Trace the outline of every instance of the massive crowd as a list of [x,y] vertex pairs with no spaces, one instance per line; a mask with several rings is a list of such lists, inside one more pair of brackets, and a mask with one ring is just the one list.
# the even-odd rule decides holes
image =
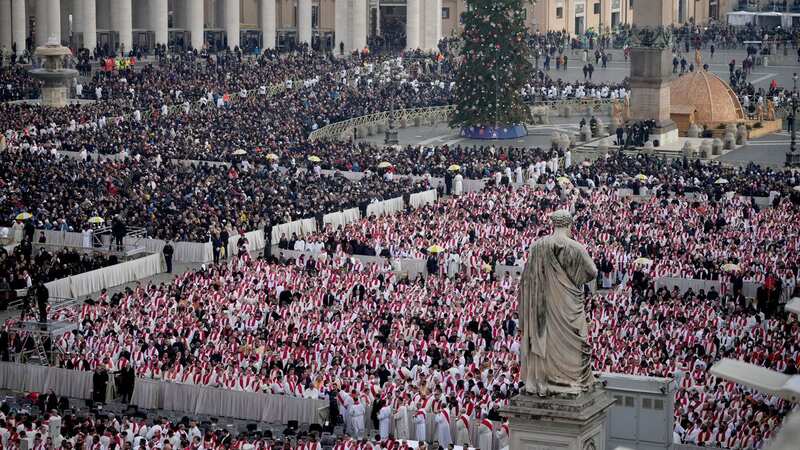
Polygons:
[[23,210],[32,214],[38,228],[72,231],[80,231],[90,218],[96,216],[109,220],[119,217],[130,227],[144,227],[149,237],[205,243],[213,230],[250,231],[298,219],[359,206],[364,209],[372,201],[398,197],[428,188],[425,181],[415,183],[402,179],[387,181],[377,175],[351,181],[338,174],[324,175],[313,167],[293,169],[285,172],[264,166],[246,169],[204,164],[186,165],[131,158],[121,161],[110,160],[84,161],[41,153],[9,150],[0,154],[0,160],[5,168],[0,181],[5,188],[0,198],[0,217],[10,220]]
[[[365,144],[307,142],[307,133],[328,123],[395,107],[449,104],[449,66],[433,59],[404,61],[385,56],[353,63],[300,54],[286,57],[270,54],[255,61],[220,54],[203,60],[189,55],[143,70],[95,74],[78,95],[103,101],[56,112],[39,107],[2,105],[0,119],[8,122],[10,149],[0,154],[0,218],[10,219],[23,210],[32,213],[38,228],[80,230],[91,216],[119,218],[157,238],[204,241],[222,231],[263,229],[298,218],[311,217],[431,188],[429,182],[371,173],[357,182],[321,169],[365,171],[387,160],[399,174],[447,175],[450,164],[461,164],[465,176],[489,179],[483,192],[462,193],[456,185],[445,188],[456,196],[392,216],[376,217],[304,237],[326,252],[287,260],[253,260],[247,255],[181,275],[169,284],[140,286],[124,295],[103,295],[78,310],[61,309],[51,318],[80,322],[80,330],[58,338],[61,367],[86,370],[132,367],[138,377],[308,398],[330,398],[349,435],[364,438],[366,414],[373,410],[380,437],[471,444],[486,450],[486,439],[506,439],[497,410],[522,388],[518,380],[517,283],[511,276],[494,276],[497,265],[522,266],[529,243],[549,232],[546,214],[562,207],[575,212],[575,237],[586,245],[601,271],[599,287],[617,290],[593,295],[587,300],[596,370],[673,377],[678,380],[675,435],[684,442],[735,448],[756,448],[774,432],[790,405],[713,378],[707,370],[720,357],[742,358],[789,373],[796,373],[798,327],[762,305],[756,310],[742,295],[741,283],[776,280],[781,289],[764,300],[782,302],[796,290],[800,264],[800,198],[797,174],[757,168],[727,169],[713,165],[610,154],[591,164],[572,162],[569,151],[483,147],[377,149]],[[624,96],[626,87],[557,82],[541,73],[527,88],[529,97]],[[653,289],[647,280],[666,276],[720,280],[722,291],[687,293]],[[89,434],[110,440],[135,439],[120,422],[96,434],[97,425],[70,427],[72,445]],[[397,273],[396,259],[427,259],[429,276],[410,281]],[[0,353],[11,358],[23,349],[20,338],[2,336]],[[376,265],[365,265],[352,254],[388,255],[392,258]],[[190,433],[170,425],[158,428],[178,443]],[[172,162],[172,158],[237,162],[233,165]],[[18,434],[49,430],[11,421]],[[532,45],[558,45],[564,35],[551,35]],[[769,196],[770,204],[761,206],[739,196]],[[75,150],[77,160],[59,155],[56,150]],[[266,94],[278,83],[284,87],[277,97]],[[143,431],[148,442],[155,433],[151,426]],[[629,188],[635,196],[620,195],[618,188]]]
[[[557,183],[541,190],[496,188],[451,199],[403,215],[367,219],[338,233],[332,231],[309,239],[330,240],[328,257],[291,260],[284,264],[265,261],[240,260],[179,276],[173,284],[142,287],[123,297],[102,296],[79,311],[62,311],[57,318],[80,321],[82,333],[65,335],[58,343],[65,351],[62,366],[89,369],[132,364],[140,377],[313,398],[335,396],[349,433],[362,437],[364,410],[391,408],[385,418],[398,439],[421,436],[441,442],[440,417],[462,418],[474,429],[517,390],[516,282],[510,276],[497,279],[482,266],[512,256],[520,264],[526,244],[548,230],[543,221],[548,211],[568,206],[576,212],[576,238],[585,243],[601,269],[603,287],[624,286],[612,294],[594,295],[588,302],[597,370],[676,377],[681,387],[677,396],[676,433],[685,441],[711,443],[708,432],[724,447],[751,448],[772,432],[790,406],[714,379],[706,370],[721,356],[771,355],[751,360],[783,370],[795,365],[791,341],[798,331],[786,319],[753,309],[737,290],[734,278],[761,281],[772,273],[781,277],[785,293],[791,294],[797,282],[796,234],[797,206],[783,195],[772,208],[759,209],[746,201],[724,197],[716,200],[700,193],[693,199],[665,194],[640,203],[601,186],[583,194]],[[395,275],[389,262],[366,266],[346,254],[355,239],[369,239],[369,245],[386,246],[394,257],[427,257],[425,249],[434,243],[443,247],[441,270],[413,282]],[[670,275],[733,281],[734,289],[696,293],[643,289],[632,282],[638,270],[650,278]],[[653,260],[641,270],[633,260],[640,256]],[[734,263],[739,267],[731,274],[720,267]],[[481,433],[473,431],[468,438],[475,445]],[[775,259],[774,247],[788,249]],[[459,426],[455,419],[447,419],[447,428]],[[632,339],[649,345],[628,345]]]

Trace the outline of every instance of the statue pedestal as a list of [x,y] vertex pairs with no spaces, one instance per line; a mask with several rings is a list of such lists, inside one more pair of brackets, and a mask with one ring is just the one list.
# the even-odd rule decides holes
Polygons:
[[512,399],[509,406],[501,410],[502,415],[509,419],[510,441],[510,450],[550,450],[554,449],[575,450],[605,450],[607,438],[606,426],[609,408],[615,403],[599,382],[593,390],[577,396],[558,396],[542,397],[526,394],[522,394]]
[[65,86],[43,86],[41,89],[41,105],[51,107],[63,107],[67,105],[68,93],[68,88]]

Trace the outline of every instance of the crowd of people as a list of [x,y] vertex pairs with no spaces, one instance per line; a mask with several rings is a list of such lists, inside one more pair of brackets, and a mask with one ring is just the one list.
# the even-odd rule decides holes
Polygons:
[[[512,275],[495,276],[499,265],[522,269],[529,244],[550,231],[546,215],[559,208],[573,211],[575,239],[584,243],[600,270],[597,293],[587,299],[595,370],[676,378],[675,436],[678,441],[731,448],[756,448],[773,434],[790,405],[710,376],[709,367],[722,356],[744,359],[787,373],[797,373],[797,324],[743,298],[742,283],[779,285],[778,303],[794,294],[800,275],[800,180],[795,173],[750,167],[733,169],[711,164],[610,153],[591,163],[572,161],[569,150],[454,146],[387,148],[349,142],[308,142],[308,133],[330,123],[387,109],[451,104],[452,59],[362,55],[356,60],[338,60],[301,52],[283,56],[268,52],[254,60],[228,54],[168,57],[158,66],[95,73],[75,87],[79,97],[98,102],[55,110],[27,105],[0,105],[9,148],[0,154],[0,219],[10,223],[21,211],[32,214],[31,227],[69,231],[85,230],[89,217],[117,218],[157,239],[203,242],[292,221],[369,204],[433,188],[428,176],[417,182],[394,174],[444,176],[449,197],[432,204],[317,232],[303,238],[318,252],[253,260],[247,253],[179,276],[169,283],[143,285],[117,296],[103,293],[77,310],[61,309],[50,318],[80,323],[78,331],[58,337],[59,367],[103,371],[131,370],[140,378],[331,401],[331,414],[359,444],[341,444],[344,448],[403,448],[395,439],[469,445],[490,450],[492,440],[509,440],[498,410],[525,387],[519,381],[518,283]],[[230,443],[273,448],[265,439],[234,438],[201,432],[192,424],[148,425],[112,419],[73,422],[54,435],[49,421],[7,416],[0,423],[0,439],[30,439],[35,449],[61,437],[72,446],[141,444],[167,439],[172,446],[214,448]],[[20,244],[19,253],[1,262],[15,281],[69,274],[95,263],[70,254],[30,253]],[[626,84],[569,83],[538,72],[525,89],[526,99],[625,98]],[[720,280],[721,291],[701,292],[655,289],[652,280],[667,277]],[[549,58],[570,43],[567,34],[550,33],[528,39]],[[487,181],[485,190],[467,193],[451,178],[455,164],[463,176]],[[399,260],[426,260],[427,277],[404,277]],[[26,345],[17,336],[2,336],[0,353],[13,359]],[[322,169],[370,172],[357,181]],[[386,255],[380,263],[364,264],[358,255]],[[363,443],[369,428],[378,433],[380,444]],[[283,235],[280,248],[298,248]],[[298,448],[320,448],[311,438]],[[770,198],[766,206],[747,196]],[[386,160],[389,169],[375,171]]]
[[91,217],[98,217],[108,220],[120,216],[129,227],[143,227],[148,237],[197,242],[207,242],[211,231],[227,228],[231,236],[240,231],[252,231],[295,220],[356,207],[364,208],[373,201],[399,197],[428,189],[426,181],[413,182],[404,178],[391,181],[376,175],[352,181],[339,174],[324,175],[318,166],[306,165],[282,172],[276,167],[228,167],[223,165],[197,164],[190,165],[141,159],[83,161],[46,153],[9,150],[0,154],[0,160],[6,169],[0,177],[4,190],[0,198],[0,215],[6,223],[22,211],[32,214],[37,228],[80,232]]
[[[724,447],[752,448],[772,433],[789,406],[774,399],[757,396],[737,385],[720,383],[707,370],[721,356],[763,355],[750,361],[785,370],[793,365],[791,341],[798,331],[784,318],[759,312],[741,294],[733,277],[762,283],[767,276],[779,277],[788,296],[797,284],[797,204],[784,193],[767,209],[725,194],[716,199],[700,190],[690,199],[669,188],[669,172],[633,177],[602,169],[603,161],[594,176],[598,185],[583,194],[561,181],[542,189],[493,187],[398,215],[367,219],[338,231],[328,230],[307,239],[325,242],[326,257],[303,256],[283,262],[250,260],[249,256],[180,276],[171,284],[141,287],[124,296],[102,296],[79,311],[59,311],[59,318],[81,322],[81,333],[60,338],[64,367],[90,369],[131,364],[139,377],[309,398],[334,398],[349,435],[364,437],[364,414],[389,408],[383,419],[399,440],[417,436],[448,445],[445,428],[456,430],[462,417],[469,432],[462,435],[478,446],[481,422],[519,390],[516,321],[517,282],[510,276],[497,278],[484,266],[506,261],[523,264],[526,245],[548,231],[544,218],[549,211],[567,207],[575,212],[575,238],[584,243],[601,269],[601,287],[622,287],[611,294],[599,294],[588,300],[596,370],[678,378],[675,433],[685,442],[711,443],[708,432]],[[683,293],[638,287],[635,272],[644,272],[646,279],[669,276],[722,280],[722,292]],[[442,246],[440,269],[414,281],[398,276],[390,259],[430,257],[432,244]],[[648,200],[619,196],[609,187],[635,177],[658,193]],[[355,245],[389,248],[390,261],[368,266],[348,255]],[[642,161],[619,164],[637,170],[648,166],[646,157]],[[750,188],[748,178],[731,176],[732,184]],[[570,175],[575,182],[590,165]],[[686,177],[695,169],[672,169]],[[775,248],[787,249],[775,259]],[[632,339],[649,345],[628,345]]]
[[33,251],[32,246],[26,241],[15,247],[10,254],[4,249],[0,247],[0,291],[29,289],[36,281],[44,283],[113,265],[117,263],[117,258],[113,256],[95,255],[70,248],[49,248],[45,246],[41,247],[37,251]]

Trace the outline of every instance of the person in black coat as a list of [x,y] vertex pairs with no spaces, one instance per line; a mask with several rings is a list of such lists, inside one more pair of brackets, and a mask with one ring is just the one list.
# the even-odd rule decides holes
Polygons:
[[114,221],[112,228],[112,235],[116,244],[116,251],[123,251],[123,240],[127,232],[127,229],[125,224],[120,216],[117,216]]
[[437,275],[439,266],[437,256],[436,254],[431,254],[428,258],[426,264],[426,268],[429,275]]
[[35,288],[36,298],[39,314],[39,323],[47,323],[47,309],[49,297],[49,290],[41,281],[37,281]]
[[99,403],[104,403],[106,395],[106,390],[109,379],[108,373],[106,371],[103,367],[97,367],[93,375],[93,384],[92,401]]
[[163,248],[162,251],[165,260],[167,273],[172,273],[172,264],[174,249],[170,240]]
[[134,387],[135,381],[135,374],[133,369],[129,363],[124,367],[115,373],[117,376],[116,381],[122,402],[127,404],[130,402]]

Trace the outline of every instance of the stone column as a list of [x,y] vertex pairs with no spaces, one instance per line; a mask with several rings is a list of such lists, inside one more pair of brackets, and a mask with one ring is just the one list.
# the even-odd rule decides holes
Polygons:
[[191,35],[191,46],[195,49],[202,49],[204,46],[204,0],[185,0],[187,20],[186,18],[187,28]]
[[11,6],[11,0],[0,0],[0,49],[5,49],[6,52],[10,51],[12,40],[12,29]]
[[48,39],[48,26],[49,24],[48,5],[46,0],[40,0],[35,2],[35,15],[36,19],[35,42],[35,46],[40,46],[45,45]]
[[151,19],[152,9],[155,5],[153,0],[132,0],[132,28],[136,30],[152,30],[152,23]]
[[297,24],[298,43],[307,43],[310,45],[312,41],[312,0],[298,0],[297,16],[298,14]]
[[122,50],[126,53],[130,51],[133,45],[132,28],[132,0],[114,0],[111,5],[111,19],[112,29],[118,32],[119,38],[118,43],[119,45],[118,50]]
[[657,128],[650,133],[652,141],[661,145],[678,139],[677,127],[670,117],[670,83],[672,76],[672,56],[671,52],[672,42],[671,35],[665,32],[666,27],[672,24],[672,3],[659,0],[640,0],[634,11],[634,22],[638,27],[631,37],[631,61],[630,78],[631,92],[630,111],[633,121],[655,120]]
[[423,15],[425,24],[420,46],[426,50],[436,49],[438,46],[438,42],[441,36],[441,13],[442,5],[441,0],[426,0]]
[[240,45],[240,5],[239,0],[225,0],[225,29],[227,37],[228,48],[233,49]]
[[155,35],[155,44],[168,44],[169,35],[168,26],[168,18],[169,14],[168,7],[168,0],[150,0],[150,26]]
[[406,26],[407,28],[407,49],[412,50],[416,49],[420,47],[420,19],[421,15],[420,6],[420,0],[408,0],[406,8],[407,12]]
[[340,44],[343,44],[345,55],[352,49],[350,28],[348,26],[348,21],[350,9],[347,0],[339,0],[335,2],[335,25],[334,54],[340,54]]
[[368,8],[367,0],[353,0],[353,29],[352,46],[354,50],[361,51],[367,44],[367,30]]
[[261,8],[260,12],[261,16],[261,22],[263,42],[262,49],[274,49],[276,46],[277,29],[276,24],[276,0],[261,0]]
[[48,40],[52,35],[57,38],[59,43],[61,43],[61,0],[47,0],[48,16]]
[[[27,23],[26,16],[25,0],[12,0],[11,9],[11,14],[12,18],[11,22],[12,28],[12,45],[16,42],[16,51],[17,55],[21,55],[24,52],[26,43],[26,27]],[[11,46],[9,46],[7,50],[11,51]]]
[[81,4],[81,11],[82,17],[80,30],[83,34],[83,46],[91,51],[97,46],[97,21],[96,0],[79,0]]
[[102,30],[112,30],[111,13],[112,8],[111,1],[113,0],[96,0],[96,28]]

